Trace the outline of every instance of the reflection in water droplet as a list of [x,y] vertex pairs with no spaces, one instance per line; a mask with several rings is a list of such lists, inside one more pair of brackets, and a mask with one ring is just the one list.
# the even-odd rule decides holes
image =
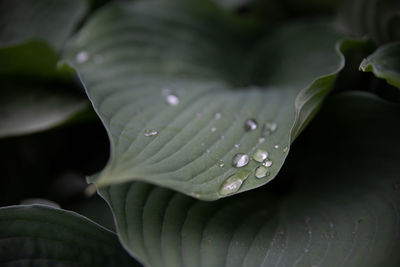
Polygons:
[[223,160],[219,160],[218,162],[218,166],[222,168],[223,166],[224,168],[224,164],[225,165]]
[[220,118],[221,120],[222,114],[220,112],[216,112],[218,113],[215,113],[215,119],[219,120]]
[[276,131],[277,129],[277,123],[273,122],[266,122],[263,127],[263,134],[268,135]]
[[235,144],[234,146],[235,148],[239,148],[240,146],[240,144]]
[[79,63],[83,63],[87,61],[89,57],[88,53],[85,51],[79,51],[81,52],[77,53],[76,57],[76,61]]
[[211,130],[211,132],[215,132],[216,131],[216,127],[212,127]]
[[247,179],[251,172],[248,170],[241,170],[227,178],[222,184],[219,193],[224,196],[237,192],[240,188],[245,180]]
[[257,161],[258,162],[263,162],[266,158],[267,160],[268,155],[268,152],[264,150],[260,149],[257,149],[253,155],[253,160]]
[[267,167],[263,166],[260,166],[256,168],[255,173],[255,177],[261,179],[259,178],[263,178],[269,175],[269,169]]
[[272,160],[268,159],[265,159],[262,164],[263,166],[268,167],[272,166],[273,163]]
[[246,120],[246,121],[244,125],[245,130],[248,131],[253,131],[257,129],[257,122],[253,119],[250,119]]
[[232,160],[232,165],[235,167],[239,168],[247,165],[249,161],[249,156],[247,154],[241,153],[239,153],[235,155]]
[[259,143],[264,143],[265,139],[264,137],[260,137],[259,139]]
[[159,132],[153,129],[146,129],[144,132],[144,136],[148,137],[157,135],[158,133]]
[[288,146],[285,146],[283,149],[284,154],[285,153],[288,152],[288,148],[289,150]]
[[275,150],[276,149],[279,149],[279,145],[275,144],[277,145],[274,145]]

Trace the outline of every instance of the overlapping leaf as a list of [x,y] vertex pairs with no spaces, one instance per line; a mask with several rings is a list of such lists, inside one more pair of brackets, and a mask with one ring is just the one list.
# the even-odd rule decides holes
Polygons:
[[[111,139],[111,159],[96,181],[99,186],[132,181],[144,181],[171,188],[198,198],[212,200],[223,196],[219,192],[221,186],[228,177],[236,173],[237,169],[232,166],[232,159],[238,152],[252,156],[256,149],[266,150],[273,163],[269,169],[270,175],[258,180],[252,173],[239,190],[245,191],[265,184],[277,174],[283,163],[290,145],[314,114],[331,87],[336,74],[343,67],[343,59],[335,46],[339,37],[325,21],[297,21],[270,32],[263,41],[258,40],[261,32],[245,22],[219,9],[207,1],[139,1],[132,4],[114,4],[107,7],[93,17],[77,36],[66,56],[66,60],[75,67],[98,114],[105,124]],[[251,160],[242,170],[253,172],[261,163]],[[246,130],[245,122],[253,119],[257,124],[256,130]]]
[[285,174],[268,186],[214,202],[203,202],[166,189],[139,182],[112,186],[102,189],[102,193],[113,209],[120,238],[127,249],[148,266],[183,266],[187,267],[198,266],[216,267],[227,266],[348,266],[398,266],[400,259],[398,252],[400,244],[400,206],[399,153],[400,143],[398,137],[400,133],[399,122],[400,109],[398,105],[389,104],[372,96],[356,94],[338,97],[329,103],[316,122],[309,128],[306,136],[296,146],[285,168]]
[[385,45],[379,48],[371,55],[368,58],[364,59],[360,66],[360,70],[368,72],[372,72],[378,77],[386,80],[390,84],[400,89],[400,42],[396,42]]
[[140,266],[124,251],[115,235],[81,216],[75,213],[38,205],[32,206],[16,206],[0,208],[0,265],[6,267],[21,266],[61,266],[65,267],[70,266]]

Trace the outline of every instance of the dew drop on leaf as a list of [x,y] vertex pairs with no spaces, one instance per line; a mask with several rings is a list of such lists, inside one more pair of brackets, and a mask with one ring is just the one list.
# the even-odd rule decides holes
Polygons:
[[263,127],[263,133],[264,135],[268,135],[271,134],[277,130],[277,123],[273,122],[266,122]]
[[215,132],[216,131],[216,127],[212,127],[211,130],[211,132]]
[[239,168],[247,165],[249,161],[249,156],[247,154],[241,153],[239,153],[235,155],[232,160],[232,165],[235,167]]
[[76,57],[76,61],[79,63],[83,63],[87,61],[89,57],[88,53],[85,51],[79,51],[81,52],[77,53]]
[[246,121],[244,125],[245,130],[248,131],[253,131],[257,129],[257,122],[253,119],[250,119],[246,120]]
[[153,129],[146,129],[144,132],[144,136],[148,137],[157,135],[158,133],[159,132]]
[[235,148],[239,148],[240,146],[240,144],[235,144],[234,146]]
[[245,180],[247,179],[251,172],[248,170],[241,170],[226,179],[221,186],[219,193],[224,196],[227,195],[237,192],[240,188]]
[[255,173],[255,177],[261,179],[259,178],[263,178],[269,175],[269,169],[267,167],[263,166],[260,166],[256,168]]
[[218,166],[222,168],[222,166],[223,168],[225,164],[223,160],[219,160],[218,162]]
[[265,159],[262,164],[263,166],[268,167],[272,166],[273,163],[272,160],[268,159]]
[[267,160],[268,155],[268,152],[264,150],[260,149],[257,149],[253,155],[253,160],[257,161],[258,162],[263,162],[266,158]]
[[265,138],[264,137],[260,137],[259,139],[259,143],[264,143],[265,142]]
[[215,113],[215,119],[219,120],[220,118],[221,120],[222,114],[220,112],[216,112],[218,113]]
[[274,146],[275,149],[279,149],[279,145],[277,144],[275,145]]

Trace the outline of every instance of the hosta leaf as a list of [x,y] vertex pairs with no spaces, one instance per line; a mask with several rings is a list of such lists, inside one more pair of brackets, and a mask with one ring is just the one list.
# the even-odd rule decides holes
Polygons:
[[399,122],[400,109],[398,105],[389,104],[371,95],[349,95],[338,97],[328,105],[304,137],[299,140],[285,168],[285,174],[270,185],[249,192],[213,202],[203,202],[170,190],[139,182],[114,185],[101,189],[103,195],[110,204],[114,213],[120,238],[127,249],[148,266],[208,266],[325,266],[399,266],[400,258],[398,251],[400,244],[400,204],[399,153],[400,143],[398,137],[400,133]]
[[400,89],[400,42],[396,42],[385,45],[379,48],[371,55],[368,58],[364,59],[360,66],[360,70],[367,72],[372,72],[378,77],[386,80],[390,84]]
[[350,0],[346,1],[342,1],[342,6],[339,13],[339,25],[341,29],[348,33],[358,37],[367,36],[373,39],[378,44],[386,43],[391,41],[400,40],[400,2],[397,0]]
[[66,39],[71,33],[85,14],[87,7],[87,1],[77,0],[17,0],[0,0],[0,47],[9,46],[27,41],[31,39],[41,40],[47,42],[56,50],[60,50]]
[[35,206],[13,206],[0,209],[0,265],[6,267],[21,266],[64,266],[139,266],[123,249],[114,234],[79,215],[75,213],[43,206],[37,205]]
[[[231,163],[236,153],[244,153],[250,157],[249,164],[241,169],[251,174],[240,177],[244,185],[238,191],[245,191],[265,184],[277,174],[283,163],[291,143],[314,114],[331,87],[337,72],[343,67],[343,58],[334,46],[339,37],[326,22],[320,21],[309,22],[299,21],[286,25],[272,32],[262,41],[256,42],[260,32],[249,25],[221,10],[206,1],[139,1],[132,4],[113,4],[102,10],[83,28],[66,57],[67,61],[75,67],[95,108],[108,130],[111,141],[111,157],[107,166],[101,173],[96,182],[98,186],[131,181],[144,181],[171,188],[198,198],[212,200],[225,196],[219,192],[224,181],[238,171]],[[262,164],[251,159],[252,155],[258,149],[266,150],[273,163],[269,170],[270,176],[257,180],[252,172]]]

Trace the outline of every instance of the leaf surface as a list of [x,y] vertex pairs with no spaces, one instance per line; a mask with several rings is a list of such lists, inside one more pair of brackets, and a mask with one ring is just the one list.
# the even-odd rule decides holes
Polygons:
[[[291,143],[309,121],[330,89],[338,71],[343,67],[343,59],[335,45],[339,37],[327,23],[319,21],[297,21],[271,32],[259,41],[260,30],[205,1],[149,1],[130,4],[113,4],[103,9],[92,18],[77,36],[65,58],[77,71],[98,114],[104,123],[111,140],[111,156],[108,164],[96,181],[98,186],[133,181],[143,181],[174,189],[197,198],[212,200],[221,198],[220,189],[225,180],[239,170],[232,166],[233,157],[240,152],[250,157],[249,164],[241,169],[251,173],[237,192],[242,192],[265,184],[277,174],[285,159]],[[257,148],[267,151],[273,163],[269,170],[269,176],[262,179],[255,179],[254,170],[262,164],[251,159]],[[249,131],[249,119],[257,124]]]
[[390,84],[400,89],[400,42],[395,42],[383,46],[378,48],[375,52],[361,62],[360,70],[367,72],[373,72],[375,76],[386,80]]
[[387,103],[371,95],[361,94],[349,94],[330,101],[313,124],[307,129],[308,133],[299,139],[280,177],[267,186],[213,202],[203,202],[170,190],[139,182],[114,185],[101,189],[101,193],[109,203],[115,216],[119,236],[126,248],[148,266],[205,266],[212,267],[231,266],[398,266],[400,259],[398,252],[400,244],[400,207],[399,152],[399,106]]
[[79,215],[75,213],[39,205],[32,206],[13,206],[0,208],[0,265],[5,267],[22,266],[64,266],[140,266],[123,249],[114,234]]
[[10,46],[34,39],[44,41],[50,44],[55,51],[60,51],[66,39],[72,32],[83,17],[87,9],[87,1],[77,0],[20,0],[16,1],[12,0],[0,0],[0,47]]

